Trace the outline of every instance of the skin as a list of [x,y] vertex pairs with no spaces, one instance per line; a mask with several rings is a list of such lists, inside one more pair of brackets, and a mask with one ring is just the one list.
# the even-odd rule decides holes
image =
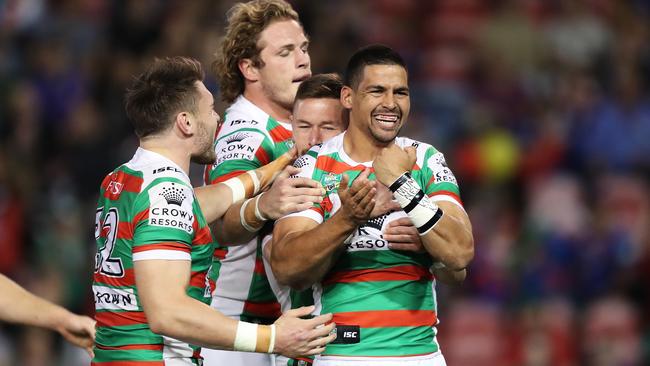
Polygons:
[[289,121],[291,111],[297,90],[301,82],[311,76],[310,59],[308,51],[309,42],[300,24],[293,20],[283,20],[272,23],[260,33],[258,45],[263,66],[256,67],[251,59],[240,60],[239,67],[245,79],[245,87],[244,96],[253,103],[268,113],[277,120],[284,121]]
[[[308,287],[322,278],[343,250],[343,242],[359,225],[369,219],[375,204],[376,184],[388,186],[405,171],[410,171],[415,161],[415,149],[402,150],[393,141],[407,118],[410,108],[410,102],[406,70],[398,65],[368,65],[364,69],[358,85],[343,88],[341,95],[341,104],[350,110],[350,125],[343,141],[343,148],[352,159],[359,162],[372,161],[378,181],[368,181],[365,170],[349,189],[341,189],[342,206],[331,218],[320,225],[308,218],[290,217],[277,222],[274,231],[274,240],[271,252],[271,266],[279,282],[300,289]],[[473,256],[473,240],[468,219],[464,211],[452,203],[440,201],[439,205],[446,213],[436,227],[420,238],[427,252],[446,266],[448,271],[463,271]]]
[[15,323],[41,327],[57,331],[69,342],[86,350],[92,358],[93,355],[92,347],[95,337],[95,321],[87,316],[76,315],[61,307],[30,293],[3,275],[0,275],[0,310],[0,320]]
[[320,98],[310,98],[296,101],[294,105],[292,118],[291,118],[293,138],[300,155],[304,154],[313,146],[331,138],[343,132],[347,127],[344,118],[344,109],[338,99]]
[[[212,348],[233,349],[238,322],[224,315],[207,305],[188,296],[185,291],[190,279],[190,260],[143,260],[134,262],[135,279],[141,303],[152,331],[187,342]],[[182,111],[175,115],[172,127],[167,131],[141,141],[141,147],[160,154],[172,160],[188,174],[189,170],[190,160],[202,159],[209,160],[216,128],[220,117],[213,110],[214,99],[202,83],[197,81],[196,85],[199,95],[197,111]],[[276,321],[275,352],[290,357],[301,355],[314,355],[322,352],[325,345],[333,340],[336,335],[328,335],[335,324],[326,325],[333,317],[328,314],[308,320],[299,319],[314,310],[308,307],[286,313]],[[232,194],[229,188],[223,184],[213,185],[211,193],[214,204],[209,215],[219,217],[224,214],[232,202]],[[202,208],[208,206],[197,193],[197,198]]]
[[[256,67],[252,59],[242,59],[239,63],[239,68],[245,81],[244,97],[278,121],[289,121],[296,93],[301,82],[311,76],[311,66],[308,50],[309,42],[301,25],[293,20],[282,20],[270,23],[259,35],[258,46],[263,65]],[[287,167],[277,178],[274,185],[278,188],[261,196],[258,206],[266,218],[274,219],[321,201],[324,192],[319,183],[308,179],[288,179],[298,171],[292,167]],[[224,245],[235,245],[245,243],[254,237],[257,233],[248,231],[240,224],[239,209],[244,202],[240,202],[222,218],[214,223],[214,232],[218,241]]]

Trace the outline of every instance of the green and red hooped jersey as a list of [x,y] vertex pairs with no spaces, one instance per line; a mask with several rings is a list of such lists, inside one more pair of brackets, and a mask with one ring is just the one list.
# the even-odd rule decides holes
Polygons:
[[96,332],[95,355],[91,364],[96,366],[131,365],[164,365],[163,359],[173,358],[184,364],[198,364],[200,348],[171,338],[155,334],[150,329],[135,286],[134,262],[140,260],[191,260],[191,275],[186,292],[189,296],[204,303],[209,303],[211,291],[207,282],[207,274],[212,263],[213,243],[212,235],[195,197],[189,178],[175,163],[159,154],[139,148],[131,160],[113,171],[102,181],[96,214],[95,234],[97,243],[93,289],[95,305]]
[[[215,146],[217,161],[206,168],[204,180],[207,185],[221,182],[250,170],[263,166],[276,159],[290,149],[293,144],[291,128],[290,124],[277,121],[241,95],[226,111],[225,120],[217,135]],[[280,306],[270,287],[264,268],[260,235],[243,245],[231,246],[221,246],[217,244],[214,254],[214,261],[209,280],[214,282],[212,306],[228,316],[246,321],[267,324],[271,323],[281,315]]]
[[[407,216],[401,209],[376,218],[359,227],[345,242],[346,249],[330,271],[321,281],[322,290],[321,301],[323,313],[333,313],[336,326],[359,327],[359,334],[354,334],[358,343],[328,345],[324,355],[350,356],[405,356],[432,353],[440,350],[436,339],[437,307],[434,278],[430,270],[433,261],[429,254],[390,250],[382,234],[389,222]],[[366,167],[371,169],[370,179],[375,179],[372,162],[359,163],[352,160],[342,148],[345,132],[314,148],[295,161],[294,166],[301,168],[300,176],[311,178],[320,182],[328,193],[325,199],[308,210],[290,215],[309,218],[319,223],[327,220],[342,206],[337,189],[343,173],[349,176],[351,183]],[[417,150],[417,161],[411,172],[413,178],[433,201],[450,201],[462,207],[457,182],[451,170],[447,167],[443,155],[430,145],[399,136],[395,141],[401,147],[414,146]]]

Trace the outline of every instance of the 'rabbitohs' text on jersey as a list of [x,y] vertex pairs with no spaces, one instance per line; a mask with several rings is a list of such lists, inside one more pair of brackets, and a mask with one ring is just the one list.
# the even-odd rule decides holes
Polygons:
[[[321,281],[322,289],[321,304],[323,313],[333,313],[337,328],[344,329],[343,338],[327,346],[324,355],[349,356],[376,356],[392,357],[434,353],[440,349],[436,339],[437,309],[434,278],[430,270],[433,260],[429,254],[390,250],[382,233],[391,221],[408,216],[401,209],[373,219],[358,227],[344,243],[346,249]],[[342,205],[337,190],[343,174],[347,174],[351,183],[366,167],[371,169],[370,179],[376,179],[371,162],[360,163],[352,160],[345,152],[343,146],[345,132],[325,142],[322,146],[317,146],[295,161],[294,166],[301,168],[300,176],[311,178],[320,182],[327,191],[327,197],[319,204],[315,204],[311,209],[290,215],[310,218],[319,223],[329,219]],[[417,151],[417,161],[411,172],[413,178],[433,201],[450,201],[462,207],[457,183],[453,174],[446,164],[443,155],[430,145],[399,136],[394,142],[401,147],[414,146]]]
[[[241,95],[226,111],[224,122],[217,135],[215,147],[217,158],[216,164],[206,167],[205,184],[216,184],[253,169],[266,165],[288,151],[293,144],[290,124],[277,121]],[[210,277],[214,284],[212,306],[228,316],[251,322],[270,324],[280,315],[280,307],[269,285],[264,269],[261,248],[261,237],[257,236],[245,245],[227,246],[217,246],[214,255],[214,262]]]
[[207,304],[210,299],[210,290],[206,278],[212,261],[213,239],[194,194],[189,178],[175,163],[159,154],[139,148],[131,160],[113,171],[102,181],[96,214],[95,234],[97,242],[93,291],[96,313],[96,345],[92,365],[133,365],[143,363],[150,365],[165,365],[163,359],[175,359],[177,364],[189,365],[198,364],[200,351],[198,347],[151,332],[135,285],[134,262],[141,260],[191,260],[191,275],[187,290],[189,296]]

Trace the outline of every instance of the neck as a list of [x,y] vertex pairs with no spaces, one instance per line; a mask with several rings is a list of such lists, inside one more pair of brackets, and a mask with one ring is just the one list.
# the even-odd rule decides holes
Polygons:
[[345,151],[354,161],[361,162],[373,161],[381,149],[389,145],[389,143],[382,143],[373,138],[368,132],[360,130],[359,127],[351,122],[347,131],[344,137],[343,146]]
[[167,158],[172,161],[177,165],[189,176],[189,171],[191,155],[189,152],[190,150],[186,148],[180,148],[172,143],[169,139],[163,138],[148,138],[140,141],[140,147],[147,150],[157,153]]
[[277,121],[284,122],[290,122],[291,111],[284,107],[272,101],[265,96],[262,91],[254,90],[251,88],[246,88],[243,94],[245,98],[269,115]]

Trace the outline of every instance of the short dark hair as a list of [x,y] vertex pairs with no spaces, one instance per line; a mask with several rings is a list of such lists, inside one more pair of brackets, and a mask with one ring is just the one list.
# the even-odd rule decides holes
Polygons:
[[314,75],[301,83],[296,94],[295,101],[313,98],[318,98],[339,99],[343,85],[341,77],[335,73],[329,73],[325,74],[320,74]]
[[364,69],[366,66],[373,65],[397,65],[402,66],[406,71],[407,68],[403,58],[395,51],[389,47],[381,44],[374,44],[362,48],[358,50],[353,54],[348,63],[346,68],[344,81],[345,85],[355,89],[358,85],[363,75]]
[[135,79],[131,87],[126,90],[125,105],[127,115],[134,127],[135,133],[139,138],[157,134],[166,130],[171,126],[174,116],[182,111],[196,112],[199,93],[194,82],[203,80],[204,74],[200,62],[194,59],[185,57],[166,57],[168,58],[155,59],[152,65]]

